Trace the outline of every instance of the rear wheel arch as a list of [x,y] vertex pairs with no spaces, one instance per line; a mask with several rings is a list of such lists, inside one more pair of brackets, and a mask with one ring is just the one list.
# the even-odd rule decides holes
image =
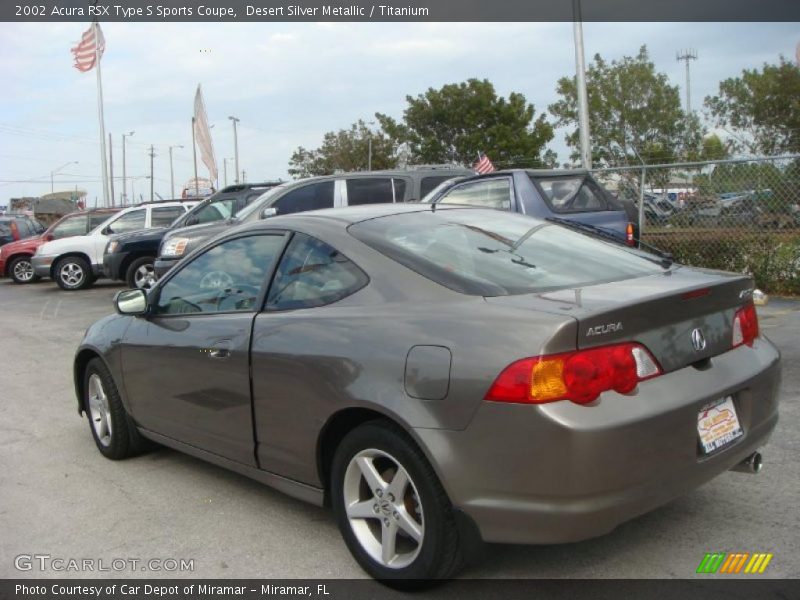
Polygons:
[[340,443],[352,430],[368,422],[382,422],[394,428],[420,450],[433,469],[440,481],[442,480],[438,465],[433,461],[428,449],[421,443],[408,426],[397,419],[387,414],[373,409],[360,407],[349,407],[332,414],[321,430],[318,437],[316,454],[318,474],[324,490],[324,506],[330,506],[330,487],[333,458]]
[[317,448],[317,465],[319,477],[324,489],[324,504],[330,507],[330,483],[333,458],[340,443],[348,433],[364,423],[378,421],[387,423],[394,427],[416,442],[408,433],[397,421],[378,411],[366,408],[351,407],[343,409],[332,415],[324,425],[318,437]]

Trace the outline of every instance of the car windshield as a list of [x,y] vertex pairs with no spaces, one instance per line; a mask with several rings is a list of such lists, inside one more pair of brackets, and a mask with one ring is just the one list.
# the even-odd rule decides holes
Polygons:
[[258,213],[276,194],[282,191],[287,187],[288,183],[284,183],[273,187],[266,191],[247,206],[240,210],[235,216],[238,221],[258,220],[259,218]]
[[391,258],[428,278],[454,290],[473,295],[495,296],[542,292],[634,278],[662,272],[651,260],[624,247],[554,224],[511,213],[489,210],[439,210],[399,214],[353,224],[348,228],[351,234]]

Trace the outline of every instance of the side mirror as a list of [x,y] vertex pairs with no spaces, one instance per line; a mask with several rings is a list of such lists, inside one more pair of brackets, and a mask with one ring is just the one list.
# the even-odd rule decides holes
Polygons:
[[197,216],[193,216],[189,218],[185,221],[185,226],[191,226],[195,225],[199,223],[199,219]]
[[272,207],[266,207],[261,211],[260,216],[261,219],[264,219],[275,216],[278,214],[276,208]]
[[147,296],[145,291],[140,289],[131,289],[118,292],[114,298],[114,304],[118,313],[125,315],[143,315],[147,310]]
[[114,233],[114,232],[110,225],[103,230],[102,229],[102,234],[105,235],[110,235]]
[[45,241],[51,241],[55,239],[55,236],[51,233],[49,233],[44,236]]

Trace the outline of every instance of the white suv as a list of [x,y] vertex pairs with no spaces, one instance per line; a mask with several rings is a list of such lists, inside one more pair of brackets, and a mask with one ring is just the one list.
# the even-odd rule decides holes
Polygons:
[[39,247],[31,262],[37,275],[53,279],[63,290],[76,290],[88,287],[102,274],[104,250],[109,240],[109,235],[144,229],[169,226],[172,222],[199,202],[194,201],[172,201],[148,203],[129,207],[111,216],[86,235],[60,239],[48,242]]

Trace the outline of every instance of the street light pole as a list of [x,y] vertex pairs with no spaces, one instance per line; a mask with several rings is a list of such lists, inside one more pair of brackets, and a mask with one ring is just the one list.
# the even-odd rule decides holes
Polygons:
[[125,138],[134,135],[135,131],[131,131],[130,133],[126,134],[122,133],[122,186],[121,203],[122,205],[126,204],[127,200],[126,173],[126,153]]
[[70,165],[74,164],[78,164],[78,161],[71,161],[62,165],[56,169],[52,171],[51,172],[51,193],[54,193],[54,175],[60,171],[62,169]]
[[576,80],[578,107],[580,148],[582,167],[586,169],[591,169],[592,163],[591,158],[588,101],[588,97],[586,85],[585,66],[580,0],[573,0],[573,15],[574,19],[573,26],[576,66]]
[[[372,130],[373,129],[369,128],[368,143],[368,171],[372,171]],[[367,125],[374,125],[375,123],[374,121],[370,121]]]
[[239,121],[239,119],[233,116],[227,117],[233,122],[234,144],[234,162],[236,178],[235,179],[235,183],[239,184],[239,162],[238,147],[237,124]]
[[175,197],[174,179],[173,160],[173,156],[172,152],[173,148],[180,148],[180,149],[184,148],[181,144],[176,146],[169,146],[170,171],[171,193],[171,198],[174,199]]

